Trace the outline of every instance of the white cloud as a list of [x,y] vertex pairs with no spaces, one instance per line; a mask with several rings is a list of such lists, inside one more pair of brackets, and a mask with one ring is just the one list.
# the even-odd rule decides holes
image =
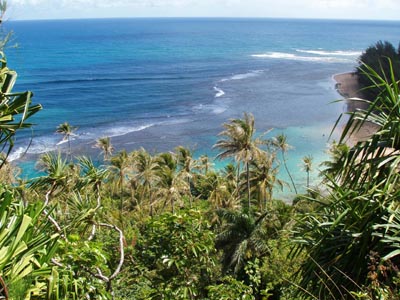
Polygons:
[[377,6],[383,9],[396,9],[398,10],[400,5],[398,0],[379,0],[381,1],[377,1]]
[[114,1],[104,0],[9,0],[10,4],[18,5],[23,6],[35,6],[42,5],[46,6],[50,5],[58,7],[85,7],[89,6],[96,7],[123,7],[136,5],[147,6],[182,6],[192,4],[195,2],[192,0],[118,0]]
[[275,17],[354,18],[362,18],[383,19],[387,18],[400,19],[400,0],[394,0],[113,0],[9,0],[10,6],[14,6],[14,10],[19,13],[19,18],[46,18],[46,13],[50,17],[79,17],[134,16],[220,16]]
[[8,2],[10,3],[8,4],[13,5],[24,5],[33,6],[40,5],[48,1],[44,0],[13,0]]
[[367,6],[371,1],[367,0],[316,0],[318,1],[314,1],[314,5],[318,7],[327,8],[332,8],[336,9],[337,8],[341,9],[356,8],[362,8]]
[[304,2],[307,6],[307,1],[310,7],[326,8],[327,9],[331,8],[332,9],[364,9],[368,10],[379,9],[400,9],[400,1],[396,0],[310,0],[312,1],[304,0],[299,0],[299,2]]

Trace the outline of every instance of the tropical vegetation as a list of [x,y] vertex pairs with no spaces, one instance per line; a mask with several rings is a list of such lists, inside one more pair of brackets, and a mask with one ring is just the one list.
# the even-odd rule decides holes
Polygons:
[[[399,87],[394,70],[394,62],[388,61],[390,73],[386,76],[363,64],[363,71],[380,91],[377,97],[368,103],[367,109],[348,113],[341,138],[331,146],[331,159],[325,163],[317,185],[309,179],[313,166],[313,157],[307,154],[300,163],[307,176],[307,185],[301,188],[293,179],[286,162],[290,152],[289,142],[283,134],[272,136],[273,132],[257,134],[255,118],[249,112],[225,122],[214,148],[220,151],[216,158],[225,162],[220,169],[213,168],[212,159],[206,156],[195,156],[190,149],[180,146],[167,153],[151,153],[142,148],[129,152],[122,150],[116,153],[109,137],[102,137],[95,144],[103,158],[99,165],[86,156],[74,156],[70,147],[42,155],[37,162],[44,175],[24,181],[14,176],[15,168],[7,160],[19,130],[31,127],[30,117],[41,110],[41,106],[32,103],[32,92],[14,93],[13,89],[16,73],[8,69],[6,59],[2,54],[0,74],[0,142],[2,146],[0,196],[0,299],[208,299],[399,299],[400,226],[399,194],[400,104]],[[345,143],[366,122],[374,123],[378,130],[367,139],[350,146]],[[297,192],[291,204],[277,199],[274,193],[279,188]],[[68,141],[76,128],[64,122],[57,130]],[[285,183],[280,177],[282,167],[289,175],[290,183]]]
[[359,65],[356,70],[356,73],[363,98],[372,101],[379,97],[381,92],[383,92],[385,88],[380,82],[375,80],[375,78],[370,76],[370,68],[379,75],[379,76],[387,81],[392,82],[391,76],[394,76],[394,80],[396,81],[400,80],[400,44],[397,49],[393,44],[388,41],[379,41],[366,49],[361,55],[359,59]]

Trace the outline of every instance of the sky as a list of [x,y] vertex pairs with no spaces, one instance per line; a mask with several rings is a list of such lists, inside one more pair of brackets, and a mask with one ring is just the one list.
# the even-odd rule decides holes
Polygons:
[[329,19],[358,19],[381,20],[400,20],[400,0],[8,0],[8,10],[5,18],[10,20],[39,19],[100,18],[129,17],[256,17],[279,18],[306,18]]

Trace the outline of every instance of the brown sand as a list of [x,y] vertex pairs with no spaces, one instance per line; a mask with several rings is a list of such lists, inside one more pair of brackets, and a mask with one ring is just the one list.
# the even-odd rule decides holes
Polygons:
[[336,82],[337,82],[336,87],[337,91],[344,97],[346,98],[350,98],[359,97],[358,89],[359,91],[357,76],[355,73],[348,72],[350,73],[346,73],[338,74],[333,77]]
[[[368,104],[364,102],[352,100],[351,98],[361,98],[357,77],[356,73],[350,72],[349,73],[337,74],[333,78],[336,82],[336,89],[340,95],[346,99],[347,112],[353,112],[359,109],[366,109]],[[358,132],[349,137],[349,143],[354,144],[358,141],[366,140],[368,138],[377,130],[376,126],[370,123],[366,122]]]

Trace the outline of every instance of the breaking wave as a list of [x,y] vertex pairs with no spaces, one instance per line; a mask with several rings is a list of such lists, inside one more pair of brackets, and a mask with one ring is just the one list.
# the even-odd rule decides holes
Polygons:
[[311,54],[315,55],[328,56],[357,56],[361,55],[362,52],[360,51],[340,51],[342,50],[337,51],[333,51],[315,50],[308,50],[296,49],[297,52]]
[[214,89],[216,91],[215,98],[218,98],[223,96],[224,94],[225,96],[225,92],[221,89],[215,86]]
[[316,62],[339,63],[345,62],[347,63],[353,61],[353,59],[340,57],[331,55],[327,56],[317,55],[319,56],[307,56],[297,55],[292,53],[280,52],[266,52],[268,53],[255,54],[251,55],[252,57],[257,58],[268,58],[272,59],[291,60],[295,61]]
[[233,80],[242,80],[244,79],[256,77],[260,75],[265,71],[263,70],[252,70],[252,71],[244,73],[235,74],[228,78],[224,78],[219,81],[222,82]]

